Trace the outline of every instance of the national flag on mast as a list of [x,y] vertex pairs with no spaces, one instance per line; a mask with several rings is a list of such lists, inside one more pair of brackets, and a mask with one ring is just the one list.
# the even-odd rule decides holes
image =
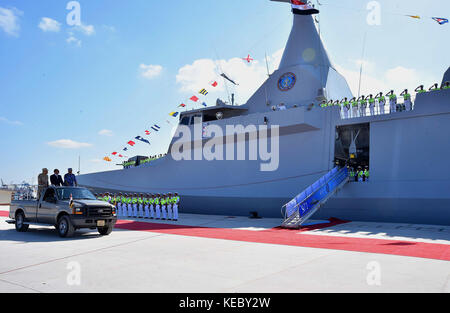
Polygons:
[[292,8],[293,13],[299,15],[309,15],[318,14],[319,12],[320,11],[316,9],[305,1],[295,0],[291,0]]

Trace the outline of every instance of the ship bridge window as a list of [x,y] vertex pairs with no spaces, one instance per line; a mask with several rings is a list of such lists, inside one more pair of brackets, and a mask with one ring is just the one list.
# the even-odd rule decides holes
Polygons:
[[188,116],[186,116],[182,118],[180,122],[180,125],[187,125],[185,126],[189,125],[190,117]]

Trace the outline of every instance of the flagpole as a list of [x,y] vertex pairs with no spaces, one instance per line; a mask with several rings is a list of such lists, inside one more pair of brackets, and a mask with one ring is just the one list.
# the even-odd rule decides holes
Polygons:
[[363,45],[363,49],[361,62],[360,73],[359,81],[358,94],[358,98],[360,97],[361,93],[362,76],[363,70],[363,65],[365,54],[366,43],[367,31],[366,32],[364,36]]

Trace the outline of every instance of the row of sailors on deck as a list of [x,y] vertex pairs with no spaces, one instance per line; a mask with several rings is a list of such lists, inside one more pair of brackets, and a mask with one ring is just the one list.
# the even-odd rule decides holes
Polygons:
[[[338,106],[342,108],[344,118],[357,117],[364,117],[367,113],[367,108],[369,108],[370,116],[374,116],[378,101],[378,111],[381,115],[385,114],[385,110],[386,100],[389,99],[390,113],[406,111],[411,111],[413,107],[411,96],[407,88],[399,95],[403,97],[404,103],[400,105],[397,101],[397,97],[393,89],[385,95],[381,92],[374,97],[372,94],[368,96],[361,96],[358,98],[354,97],[349,101],[347,97],[340,101],[339,100],[335,101],[331,100],[329,102],[325,101],[320,105],[323,108]],[[418,94],[443,90],[450,90],[450,82],[446,82],[439,88],[438,83],[431,86],[427,92],[422,84],[414,90]]]
[[112,195],[108,193],[96,195],[98,200],[107,202],[116,206],[119,217],[140,218],[162,220],[170,220],[177,221],[179,216],[178,211],[180,200],[178,193],[160,194],[136,194],[138,193],[130,194],[123,194],[121,193]]

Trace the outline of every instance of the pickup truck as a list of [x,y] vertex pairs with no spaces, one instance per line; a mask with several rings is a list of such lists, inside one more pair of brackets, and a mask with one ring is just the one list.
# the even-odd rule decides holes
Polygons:
[[97,229],[101,235],[109,235],[112,231],[117,221],[116,208],[112,205],[102,201],[98,201],[92,193],[87,188],[69,187],[50,187],[41,194],[41,199],[29,201],[12,201],[10,206],[9,219],[6,223],[13,224],[18,232],[26,232],[30,225],[47,226],[55,226],[60,237],[71,237],[79,229]]

